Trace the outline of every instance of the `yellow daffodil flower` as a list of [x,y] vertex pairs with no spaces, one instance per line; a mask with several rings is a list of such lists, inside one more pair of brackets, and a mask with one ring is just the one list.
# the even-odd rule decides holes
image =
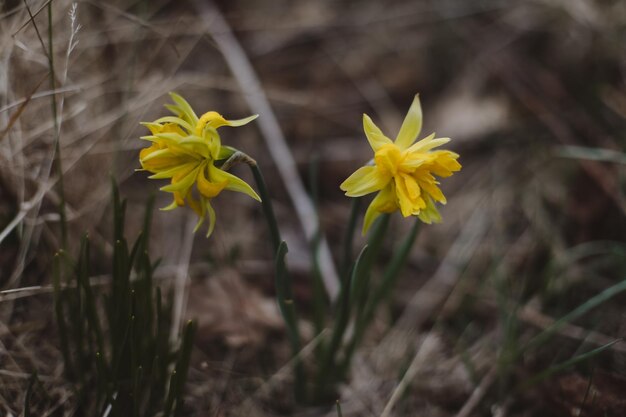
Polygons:
[[375,192],[378,192],[366,211],[363,228],[363,236],[377,217],[384,213],[391,213],[399,209],[404,217],[417,216],[425,223],[440,222],[441,218],[434,202],[446,204],[446,199],[439,187],[435,176],[447,177],[460,170],[461,166],[457,160],[460,155],[447,150],[432,150],[450,141],[450,138],[435,138],[435,133],[415,143],[421,130],[422,124],[422,113],[419,97],[416,95],[394,142],[382,133],[367,114],[363,115],[364,132],[374,152],[373,163],[360,168],[339,186],[350,197],[358,197]]
[[213,232],[216,218],[215,212],[209,201],[225,190],[241,192],[259,201],[259,196],[248,184],[239,178],[215,166],[215,161],[224,160],[233,154],[235,150],[221,145],[221,139],[217,131],[218,127],[227,126],[236,127],[245,125],[259,116],[255,115],[239,120],[227,120],[215,111],[207,112],[198,118],[188,102],[176,93],[169,93],[175,104],[165,105],[176,116],[166,116],[149,123],[141,123],[150,130],[151,134],[140,138],[152,142],[151,146],[140,151],[139,160],[143,169],[154,174],[148,178],[155,179],[171,179],[170,184],[159,189],[173,194],[173,202],[161,210],[171,210],[187,204],[200,216],[194,232],[198,229],[208,216],[209,222],[207,237]]

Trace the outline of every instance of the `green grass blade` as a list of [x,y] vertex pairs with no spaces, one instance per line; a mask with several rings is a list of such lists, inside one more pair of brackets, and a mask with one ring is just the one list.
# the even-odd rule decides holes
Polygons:
[[299,331],[291,284],[286,265],[285,258],[288,251],[286,242],[282,241],[279,246],[275,260],[276,266],[275,287],[276,285],[277,300],[281,313],[285,321],[295,363],[294,368],[295,375],[294,392],[297,401],[304,401],[305,395],[305,390],[304,386],[305,378],[304,369],[299,355],[301,348],[301,337]]
[[[322,231],[319,217],[318,215],[316,226],[317,230],[310,244],[310,248],[312,263],[312,269],[311,273],[313,281],[313,320],[316,336],[320,334],[323,330],[325,325],[325,313],[327,310],[328,298],[322,278],[322,274],[319,259],[319,255],[320,243],[322,239]],[[318,155],[314,155],[311,160],[309,172],[310,182],[311,197],[314,207],[317,209],[319,205],[319,186],[318,177],[319,159]],[[319,343],[315,350],[318,357],[321,355],[323,346]]]
[[181,346],[179,359],[176,366],[177,373],[176,400],[175,415],[179,415],[182,409],[183,403],[182,392],[183,394],[184,385],[186,381],[191,359],[191,350],[192,352],[194,338],[197,326],[194,321],[189,321],[184,331],[184,333]]
[[553,335],[565,325],[570,322],[584,315],[594,308],[599,306],[610,299],[626,290],[626,280],[624,280],[610,287],[601,292],[553,323],[553,324],[533,338],[520,350],[523,352],[535,348],[546,342]]
[[37,380],[37,376],[36,372],[30,376],[28,386],[24,397],[23,416],[26,417],[33,417],[30,407],[34,388],[34,386]]
[[334,386],[338,377],[335,366],[337,358],[350,317],[351,305],[352,301],[351,297],[356,292],[354,282],[366,274],[364,268],[368,267],[366,261],[370,248],[366,245],[361,251],[356,261],[349,279],[342,282],[339,298],[339,302],[330,342],[324,352],[323,359],[319,367],[319,371],[315,386],[316,390],[316,398],[321,401],[328,392],[328,388]]
[[562,146],[557,149],[557,155],[564,158],[578,159],[603,162],[607,162],[626,165],[626,154],[615,150],[580,146],[569,145],[567,146]]
[[342,411],[341,407],[340,402],[338,399],[336,402],[336,406],[337,416],[339,417],[343,417]]
[[88,235],[83,236],[83,250],[80,255],[80,259],[79,263],[82,267],[78,274],[79,280],[79,284],[84,292],[86,316],[88,325],[96,337],[97,351],[102,353],[104,350],[104,340],[98,316],[96,303],[89,278],[90,274],[89,268],[90,262],[90,245]]
[[522,390],[530,387],[548,378],[557,373],[565,370],[577,364],[597,356],[617,343],[623,341],[622,339],[618,339],[587,352],[575,356],[566,361],[555,365],[541,372],[520,385],[519,389]]
[[[397,280],[399,273],[404,265],[416,239],[419,229],[420,221],[416,219],[414,224],[409,233],[395,253],[389,264],[379,285],[373,290],[364,295],[371,295],[366,303],[362,314],[358,315],[355,325],[355,330],[346,348],[344,357],[340,366],[340,371],[343,376],[348,372],[354,352],[360,343],[369,324],[372,320],[379,304],[388,297]],[[378,239],[382,239],[382,234],[387,226],[381,226],[382,232],[375,230],[372,236],[377,236]],[[371,269],[371,265],[367,266]]]
[[65,371],[66,375],[71,379],[75,375],[69,350],[69,343],[67,325],[65,320],[64,307],[66,305],[65,296],[61,287],[61,267],[60,254],[56,253],[54,256],[53,265],[53,291],[55,315],[59,334],[62,355],[63,355]]
[[62,163],[60,140],[60,134],[56,94],[56,76],[54,62],[52,5],[52,1],[47,4],[48,20],[48,52],[47,54],[49,69],[50,91],[52,91],[51,97],[51,108],[53,120],[54,134],[55,164],[58,177],[57,183],[57,187],[59,194],[59,203],[58,208],[59,212],[62,238],[62,248],[67,249],[67,220],[65,203],[64,182]]

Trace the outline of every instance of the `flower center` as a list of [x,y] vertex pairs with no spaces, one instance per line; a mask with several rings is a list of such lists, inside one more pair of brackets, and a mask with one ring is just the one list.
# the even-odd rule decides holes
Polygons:
[[397,174],[400,165],[404,159],[404,157],[400,148],[393,144],[385,144],[375,152],[374,160],[377,167],[382,174],[394,176]]

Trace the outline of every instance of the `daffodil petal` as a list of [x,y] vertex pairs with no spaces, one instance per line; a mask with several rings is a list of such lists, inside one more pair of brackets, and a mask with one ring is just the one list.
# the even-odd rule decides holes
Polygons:
[[188,170],[193,167],[197,165],[197,162],[193,161],[195,162],[191,162],[184,164],[175,166],[169,169],[165,169],[154,174],[148,177],[150,179],[164,179],[171,178],[179,172],[184,170]]
[[422,179],[419,182],[419,186],[428,194],[432,197],[432,199],[445,205],[447,201],[443,193],[437,185],[437,181],[430,181]]
[[193,197],[191,193],[189,193],[187,197],[187,200],[188,204],[192,209],[199,217],[204,218],[206,213],[205,209],[203,208],[202,201],[202,197],[198,200]]
[[161,132],[163,126],[160,124],[156,122],[141,122],[140,124],[148,128],[153,135]]
[[214,230],[216,221],[216,215],[215,211],[211,205],[209,200],[207,200],[203,199],[202,201],[205,206],[207,215],[208,215],[209,221],[209,225],[208,230],[206,236],[207,238],[210,237]]
[[383,146],[383,145],[392,143],[391,139],[387,138],[382,132],[376,125],[368,115],[363,114],[363,126],[364,132],[369,143],[372,148],[375,152]]
[[421,131],[422,125],[422,112],[419,97],[419,95],[415,95],[414,99],[405,118],[394,143],[403,150],[409,147],[415,140]]
[[429,198],[426,202],[426,208],[420,211],[418,215],[419,219],[425,223],[429,224],[434,223],[440,223],[442,219],[440,214],[434,202]]
[[176,200],[173,201],[167,206],[159,209],[162,211],[169,211],[174,210],[174,209],[179,207],[179,206],[176,201]]
[[198,190],[204,197],[209,198],[213,198],[217,196],[228,184],[228,180],[216,181],[209,181],[206,175],[207,168],[203,167],[198,173],[197,182],[197,186]]
[[363,235],[365,235],[375,220],[383,213],[389,213],[397,210],[397,206],[396,197],[393,184],[390,184],[379,192],[369,205],[364,217],[364,222],[362,232]]
[[226,181],[228,182],[224,189],[228,190],[243,193],[253,198],[258,201],[262,201],[261,200],[257,193],[244,181],[236,176],[229,173],[218,168],[211,164],[208,168],[209,178],[213,181],[219,183]]
[[221,138],[219,134],[215,128],[211,127],[207,127],[203,132],[204,137],[206,137],[208,141],[209,145],[209,150],[210,154],[213,159],[218,159],[221,148]]
[[381,174],[376,166],[365,166],[360,168],[356,171],[341,184],[340,187],[349,197],[359,197],[380,190],[388,184],[390,177]]
[[170,92],[169,94],[174,101],[178,106],[179,108],[187,118],[188,122],[195,125],[198,121],[198,118],[196,114],[193,110],[189,103],[181,96],[174,92]]
[[256,114],[242,119],[234,120],[226,120],[227,126],[233,127],[237,127],[245,125],[256,119],[260,115]]
[[426,152],[449,142],[450,142],[450,138],[435,138],[435,132],[425,138],[417,142],[407,149],[411,152]]
[[202,135],[202,131],[206,128],[210,127],[216,129],[220,127],[228,124],[227,120],[220,114],[215,111],[210,111],[205,113],[199,118],[195,128],[196,135]]
[[196,167],[188,172],[181,172],[181,179],[175,182],[173,180],[172,184],[165,186],[160,188],[161,191],[172,192],[182,192],[182,194],[186,194],[186,193],[193,184],[197,177],[200,167]]
[[203,224],[205,220],[205,216],[204,215],[200,215],[202,216],[199,216],[198,220],[195,226],[194,225],[193,233],[196,233],[202,225]]
[[364,218],[364,222],[362,230],[362,236],[366,235],[371,226],[377,218],[383,214],[383,213],[377,210],[373,207],[373,201],[368,207],[365,214]]
[[178,166],[185,163],[190,159],[173,154],[170,149],[155,149],[151,147],[143,150],[140,154],[140,161],[142,168],[153,173],[155,173]]
[[393,179],[395,180],[396,192],[400,209],[403,216],[406,217],[410,216],[414,210],[414,206],[409,195],[404,179],[400,176],[397,176]]
[[[178,117],[185,119],[186,117],[183,111],[179,106],[172,104],[165,104],[164,107],[165,107],[171,112]],[[190,119],[185,121],[190,122]]]
[[430,153],[433,155],[433,160],[428,166],[429,170],[434,174],[440,177],[449,177],[455,172],[461,170],[461,165],[456,159],[460,156],[456,153],[449,151],[441,150]]
[[179,117],[171,116],[165,116],[155,120],[154,124],[155,123],[169,123],[177,125],[182,127],[183,128],[190,134],[194,131],[192,127],[188,122],[183,119]]

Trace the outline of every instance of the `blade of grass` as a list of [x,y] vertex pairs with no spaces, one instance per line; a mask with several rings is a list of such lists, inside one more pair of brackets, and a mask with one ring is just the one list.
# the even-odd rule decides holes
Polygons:
[[299,357],[299,353],[301,349],[301,341],[290,279],[287,272],[285,257],[288,251],[286,242],[282,241],[278,249],[276,256],[276,283],[277,301],[287,327],[288,334],[292,350],[292,354],[296,361],[294,365],[295,378],[294,389],[294,393],[297,401],[304,401],[305,397],[305,386],[304,388],[305,377],[303,365]]
[[616,340],[592,350],[575,356],[566,361],[555,365],[541,372],[520,385],[517,390],[524,390],[548,378],[557,373],[567,369],[577,364],[592,358],[598,355],[611,347],[617,343],[623,341],[623,339],[618,339]]
[[0,140],[1,142],[11,128],[17,121],[30,102],[34,95],[41,85],[48,77],[47,73],[36,85],[32,90],[32,91],[26,98],[19,106],[17,110],[12,114],[8,122],[6,127],[0,132]]
[[386,214],[376,219],[369,236],[367,245],[369,249],[365,258],[360,261],[363,263],[362,270],[362,274],[355,276],[356,280],[352,280],[352,305],[356,310],[356,318],[357,322],[361,320],[365,307],[368,293],[367,289],[371,279],[371,274],[383,243],[385,234],[389,224],[390,216]]
[[336,406],[337,416],[339,417],[343,417],[341,406],[339,400],[336,401]]
[[597,307],[613,297],[625,291],[626,289],[626,279],[617,284],[613,285],[585,302],[561,318],[556,321],[549,327],[526,343],[520,350],[521,353],[537,347],[544,343],[561,328],[568,323],[582,316],[594,308]]
[[594,161],[615,163],[624,165],[626,162],[626,154],[615,150],[571,145],[561,146],[557,149],[556,155],[563,158],[580,159]]
[[37,376],[36,372],[32,374],[29,380],[28,386],[24,398],[24,409],[23,407],[24,412],[23,417],[32,417],[30,406],[31,404],[34,387],[35,383],[37,380]]
[[[384,273],[383,278],[375,290],[369,291],[370,297],[367,301],[363,312],[357,319],[354,332],[347,346],[341,366],[341,373],[345,374],[349,369],[353,354],[360,343],[369,324],[372,320],[379,304],[388,297],[397,280],[416,239],[419,229],[420,221],[416,219],[409,233],[395,253]],[[374,232],[374,237],[378,234]]]
[[65,296],[61,288],[61,269],[60,254],[56,252],[53,262],[53,274],[54,302],[55,314],[59,335],[62,355],[63,355],[65,371],[66,375],[71,377],[74,375],[74,371],[69,350],[69,346],[67,326],[64,313]]
[[84,235],[82,244],[83,250],[80,255],[81,258],[79,263],[82,267],[78,274],[79,279],[78,284],[81,286],[85,296],[85,300],[86,316],[88,324],[96,336],[97,350],[99,352],[104,352],[104,341],[99,319],[96,309],[96,303],[89,278],[90,274],[89,266],[90,264],[90,250],[89,235]]
[[177,372],[176,391],[176,405],[174,414],[179,415],[183,405],[183,401],[182,394],[188,371],[190,365],[191,355],[191,351],[193,346],[193,342],[197,326],[194,321],[189,321],[184,331],[182,343],[180,351],[180,356],[176,366]]
[[417,237],[421,222],[420,220],[416,219],[410,231],[398,249],[394,250],[394,255],[384,273],[383,278],[377,288],[371,292],[372,297],[368,303],[363,319],[367,322],[371,320],[374,313],[379,304],[389,296],[391,291],[394,287],[400,274],[401,270],[404,266]]
[[329,394],[327,389],[335,387],[337,377],[342,377],[336,371],[335,365],[337,357],[350,317],[352,298],[354,291],[354,282],[367,273],[365,269],[368,266],[366,261],[370,248],[366,245],[361,251],[356,261],[349,279],[343,281],[340,291],[339,302],[330,342],[324,351],[323,359],[319,366],[319,370],[315,385],[315,398],[319,401],[323,401],[326,394]]
[[[324,322],[326,308],[328,302],[321,273],[319,254],[322,231],[320,221],[318,216],[317,232],[310,244],[312,263],[313,291],[313,320],[315,328],[315,335],[319,335],[323,331],[325,323]],[[319,155],[315,154],[311,159],[309,171],[311,198],[316,211],[319,211],[319,184],[318,179]],[[320,357],[322,351],[318,348],[315,353]]]
[[[57,182],[57,187],[59,195],[59,202],[58,209],[60,218],[62,241],[62,247],[67,249],[67,220],[65,202],[64,184],[60,140],[60,133],[56,95],[54,92],[51,96],[51,107],[54,125],[54,148],[58,179]],[[56,91],[56,77],[54,63],[53,35],[52,4],[50,1],[47,6],[48,12],[48,59],[49,69],[50,91]]]

